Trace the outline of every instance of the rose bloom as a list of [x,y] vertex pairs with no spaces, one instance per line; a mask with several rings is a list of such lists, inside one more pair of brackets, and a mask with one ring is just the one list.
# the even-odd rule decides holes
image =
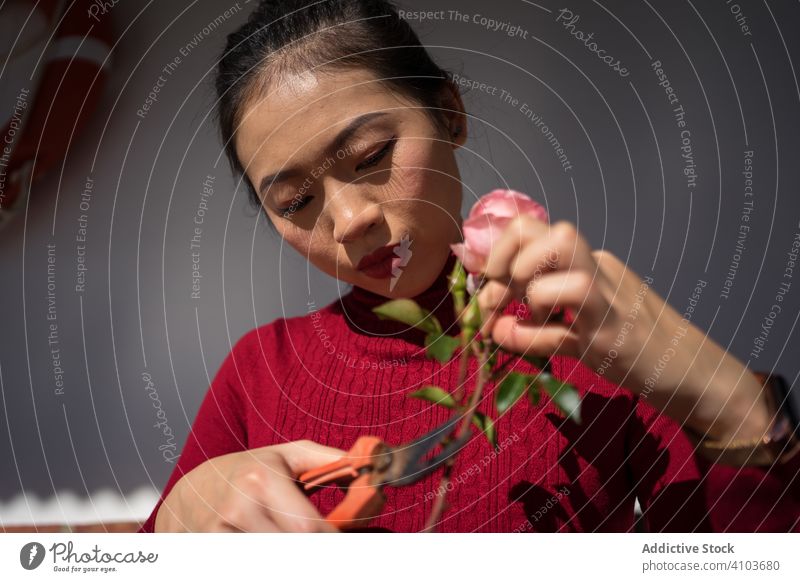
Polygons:
[[549,219],[545,208],[524,194],[513,190],[497,189],[481,197],[472,207],[468,217],[463,224],[464,243],[450,245],[451,249],[469,273],[478,273],[482,272],[492,247],[499,238],[508,223],[518,216],[526,214],[547,223]]

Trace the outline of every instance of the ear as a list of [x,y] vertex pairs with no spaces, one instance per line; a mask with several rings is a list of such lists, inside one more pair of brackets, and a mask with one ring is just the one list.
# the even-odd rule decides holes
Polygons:
[[441,111],[447,121],[448,135],[448,139],[453,145],[454,149],[463,146],[466,142],[468,133],[467,124],[467,118],[465,110],[458,85],[449,79],[442,90],[441,105]]

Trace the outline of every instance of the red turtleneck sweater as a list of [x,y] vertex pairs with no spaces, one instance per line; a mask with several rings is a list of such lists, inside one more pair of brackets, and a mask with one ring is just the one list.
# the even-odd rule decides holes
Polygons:
[[[583,398],[582,427],[565,420],[547,398],[536,408],[522,402],[497,421],[499,451],[493,452],[484,437],[476,434],[457,459],[447,497],[449,506],[437,530],[446,532],[579,531],[626,531],[634,529],[634,497],[639,499],[648,531],[800,531],[800,457],[773,469],[716,467],[693,454],[693,447],[678,425],[629,391],[605,380],[574,358],[553,357],[553,374],[577,387]],[[205,397],[176,466],[162,494],[162,500],[182,476],[211,457],[305,438],[346,450],[363,434],[378,435],[391,445],[415,439],[448,417],[448,410],[407,396],[428,383],[452,390],[458,377],[457,357],[444,366],[426,358],[422,333],[397,323],[379,320],[370,309],[387,299],[357,287],[336,302],[304,316],[278,320],[247,333],[236,344],[217,373]],[[387,502],[382,515],[371,523],[375,528],[401,532],[420,531],[436,499],[440,471],[408,487],[386,489]],[[446,277],[452,265],[452,258],[434,285],[416,300],[435,313],[445,326],[454,324]],[[343,496],[329,487],[310,497],[323,514],[327,514]],[[492,407],[494,386],[490,385],[479,409],[496,416]],[[140,531],[152,532],[160,501]],[[520,360],[514,366],[522,371],[535,371]]]

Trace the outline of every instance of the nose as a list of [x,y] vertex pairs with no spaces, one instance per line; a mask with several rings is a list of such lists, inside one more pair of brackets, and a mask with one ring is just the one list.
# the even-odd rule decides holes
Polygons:
[[333,200],[329,204],[329,208],[333,221],[333,236],[337,243],[343,244],[363,237],[368,231],[384,222],[383,210],[380,204],[370,199],[363,187],[351,186],[342,189],[333,196]]

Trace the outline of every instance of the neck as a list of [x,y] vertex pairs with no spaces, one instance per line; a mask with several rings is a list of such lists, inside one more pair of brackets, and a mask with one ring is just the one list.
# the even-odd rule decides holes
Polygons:
[[[352,330],[364,335],[390,335],[418,343],[424,342],[424,333],[399,322],[388,320],[382,320],[371,310],[392,299],[357,286],[340,300],[346,321]],[[459,332],[455,319],[453,303],[449,288],[449,276],[455,264],[455,257],[450,255],[442,270],[428,289],[416,296],[411,298],[422,307],[433,313],[437,317],[446,333],[453,336]]]

